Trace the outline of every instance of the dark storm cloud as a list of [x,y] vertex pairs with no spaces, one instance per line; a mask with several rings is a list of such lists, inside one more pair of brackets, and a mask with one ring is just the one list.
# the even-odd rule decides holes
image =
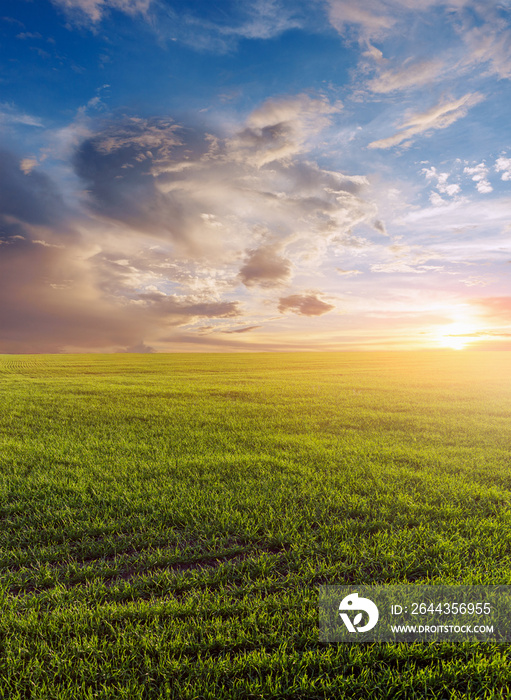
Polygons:
[[62,222],[67,212],[63,200],[52,182],[45,174],[35,171],[24,173],[21,169],[19,159],[11,153],[5,150],[0,150],[0,217],[13,217],[28,224],[49,225],[55,225]]
[[[176,134],[177,127],[166,120],[142,120],[133,118],[120,123],[107,125],[99,134],[82,142],[75,155],[74,162],[76,172],[86,185],[89,196],[89,204],[93,212],[106,218],[126,224],[134,230],[180,238],[186,225],[186,214],[178,197],[160,192],[153,174],[153,168],[163,161],[168,164],[172,159],[173,149],[180,147],[180,141]],[[178,152],[177,159],[183,159],[183,155]]]
[[76,263],[72,249],[41,244],[25,239],[16,239],[11,243],[0,247],[0,344],[0,352],[59,352],[65,344],[94,348],[115,344],[128,345],[132,340],[131,328],[135,320],[127,309],[115,308],[100,298],[90,285],[86,271]]
[[133,339],[129,324],[134,321],[126,309],[115,309],[97,294],[91,279],[91,273],[80,259],[84,249],[70,212],[53,182],[46,174],[36,171],[22,172],[19,159],[13,154],[3,150],[0,159],[0,300],[0,352],[59,352],[67,343],[95,348],[115,343],[128,344]]
[[198,318],[235,318],[241,313],[238,303],[233,301],[202,301],[186,297],[150,295],[139,295],[139,302],[113,296],[104,292],[90,267],[76,263],[76,248],[59,248],[16,238],[12,243],[0,246],[0,297],[3,302],[0,306],[0,352],[60,352],[69,347],[89,350],[126,348],[132,352],[149,352],[145,343],[139,338],[157,333],[159,329],[180,326]]
[[318,316],[326,313],[334,309],[334,306],[321,300],[314,294],[295,294],[289,296],[280,298],[278,308],[281,313],[291,311],[299,315],[312,316]]
[[98,237],[92,226],[88,229],[88,241],[77,233],[75,226],[87,220],[72,218],[52,180],[42,173],[32,171],[25,174],[19,168],[19,159],[4,150],[0,163],[0,310],[0,352],[59,352],[69,347],[91,350],[125,348],[134,352],[141,352],[148,347],[141,338],[158,330],[163,324],[168,327],[182,325],[195,318],[230,318],[240,314],[237,302],[199,299],[188,296],[137,295],[122,273],[123,267],[116,276],[112,267],[106,271],[101,255],[90,254],[97,246]]

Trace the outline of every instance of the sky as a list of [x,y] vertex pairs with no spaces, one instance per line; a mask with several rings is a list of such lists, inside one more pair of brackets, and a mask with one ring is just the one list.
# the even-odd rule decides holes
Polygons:
[[217,0],[0,0],[0,353],[279,351],[309,350],[511,349],[511,0]]

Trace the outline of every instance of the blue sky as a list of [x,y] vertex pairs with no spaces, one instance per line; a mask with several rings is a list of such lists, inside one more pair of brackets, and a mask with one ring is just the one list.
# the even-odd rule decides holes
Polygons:
[[508,266],[511,259],[511,141],[509,128],[511,61],[511,2],[370,0],[362,4],[347,0],[266,0],[203,2],[152,0],[3,0],[0,18],[1,91],[0,100],[0,352],[436,349],[441,348],[509,349],[511,300]]

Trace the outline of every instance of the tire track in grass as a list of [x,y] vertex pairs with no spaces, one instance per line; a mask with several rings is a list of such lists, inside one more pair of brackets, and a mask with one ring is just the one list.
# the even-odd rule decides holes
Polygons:
[[[237,548],[185,558],[169,557],[151,564],[137,553],[127,560],[118,554],[105,557],[90,558],[85,561],[74,561],[59,565],[44,565],[40,570],[43,580],[38,581],[33,569],[11,568],[5,571],[3,583],[5,592],[14,597],[47,592],[63,586],[68,590],[94,582],[99,582],[110,588],[122,581],[128,583],[146,579],[148,575],[170,574],[178,576],[188,572],[208,573],[216,570],[225,565],[242,563],[254,556],[253,563],[257,563],[264,554],[272,558],[275,563],[284,559],[289,550],[289,546],[279,547],[250,547],[243,549]],[[107,565],[94,572],[94,564]],[[53,577],[45,582],[44,575],[47,571]],[[110,562],[118,563],[120,567],[107,567]],[[32,574],[20,581],[18,577],[26,573]]]
[[33,376],[38,377],[41,370],[43,370],[48,367],[48,362],[40,356],[22,355],[0,355],[0,376],[3,374],[10,375],[14,375],[18,374],[23,375],[30,373],[31,375],[37,371],[37,373]]

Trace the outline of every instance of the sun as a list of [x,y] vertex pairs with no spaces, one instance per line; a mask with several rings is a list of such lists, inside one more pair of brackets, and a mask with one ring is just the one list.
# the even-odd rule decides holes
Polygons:
[[452,348],[450,349],[460,350],[465,348],[467,344],[467,340],[462,337],[444,337],[442,341],[442,346]]
[[442,327],[435,339],[441,346],[457,350],[462,350],[472,341],[476,333],[474,326],[464,322],[455,322]]

